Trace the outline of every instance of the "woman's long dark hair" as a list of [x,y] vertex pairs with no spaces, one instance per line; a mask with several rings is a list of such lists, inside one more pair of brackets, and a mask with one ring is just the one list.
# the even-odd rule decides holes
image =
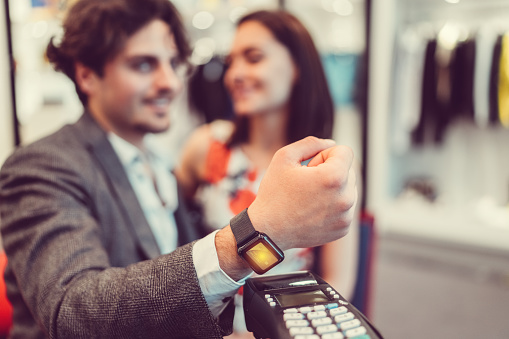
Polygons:
[[[288,144],[309,136],[314,136],[322,138],[331,138],[332,134],[334,115],[334,107],[320,57],[313,41],[309,33],[302,23],[294,16],[287,12],[278,10],[274,11],[261,10],[248,14],[239,20],[237,27],[248,21],[257,21],[271,31],[275,38],[288,49],[298,71],[298,76],[290,97],[288,124],[286,133]],[[249,119],[243,115],[235,118],[235,130],[229,142],[230,146],[246,142],[249,138]]]

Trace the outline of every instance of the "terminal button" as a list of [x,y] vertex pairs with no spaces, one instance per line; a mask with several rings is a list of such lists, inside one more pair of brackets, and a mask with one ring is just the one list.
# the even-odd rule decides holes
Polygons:
[[309,326],[309,322],[306,320],[287,320],[286,323],[287,328],[298,327],[305,327]]
[[346,307],[343,306],[330,310],[330,314],[331,316],[335,316],[347,313],[348,311]]
[[284,320],[299,320],[304,319],[304,315],[300,313],[287,313],[283,315]]
[[339,323],[347,321],[354,319],[354,317],[353,313],[349,312],[344,314],[338,315],[334,318],[334,319],[336,323]]
[[367,332],[365,327],[361,326],[360,327],[348,330],[345,333],[346,337],[349,338],[357,337],[359,336],[367,334],[365,333]]
[[361,324],[360,320],[356,319],[353,320],[345,322],[343,322],[337,326],[341,327],[341,330],[346,331],[360,326]]

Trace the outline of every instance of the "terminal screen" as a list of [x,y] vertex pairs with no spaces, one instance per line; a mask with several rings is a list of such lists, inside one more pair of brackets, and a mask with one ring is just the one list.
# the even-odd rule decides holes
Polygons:
[[282,307],[291,307],[316,303],[322,303],[329,302],[328,297],[319,289],[315,290],[301,292],[282,294],[276,294],[275,297],[278,301]]

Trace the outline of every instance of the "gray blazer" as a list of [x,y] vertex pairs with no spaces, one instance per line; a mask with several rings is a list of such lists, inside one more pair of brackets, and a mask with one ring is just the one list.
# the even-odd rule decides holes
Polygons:
[[[76,124],[65,126],[54,134],[26,147],[20,148],[6,161],[0,173],[0,203],[2,239],[9,260],[5,275],[9,298],[13,306],[13,325],[10,338],[220,338],[231,331],[233,307],[228,307],[217,323],[210,313],[198,282],[192,259],[192,243],[180,247],[171,254],[161,256],[157,244],[123,168],[104,132],[86,112]],[[182,225],[183,213],[176,213],[177,224]],[[184,227],[179,230],[181,237],[188,229]]]

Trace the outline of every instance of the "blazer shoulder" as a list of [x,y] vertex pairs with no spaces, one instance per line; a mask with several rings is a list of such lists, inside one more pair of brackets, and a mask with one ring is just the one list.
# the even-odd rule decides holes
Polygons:
[[30,144],[17,147],[9,157],[5,161],[2,166],[2,172],[20,168],[30,168],[31,170],[63,168],[73,168],[77,171],[81,171],[86,164],[90,162],[90,156],[86,146],[76,135],[76,132],[72,125],[66,125],[54,133],[38,140]]

